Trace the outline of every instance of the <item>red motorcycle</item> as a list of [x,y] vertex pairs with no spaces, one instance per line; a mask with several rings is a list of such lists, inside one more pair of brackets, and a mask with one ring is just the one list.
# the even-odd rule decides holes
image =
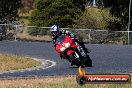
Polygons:
[[62,34],[58,36],[57,37],[55,44],[56,42],[56,51],[60,54],[61,54],[64,59],[68,59],[72,64],[71,63],[72,66],[75,65],[78,67],[80,66],[91,67],[92,65],[92,61],[89,56],[88,54],[87,56],[87,54],[82,47],[83,46],[81,46],[71,38],[67,35]]

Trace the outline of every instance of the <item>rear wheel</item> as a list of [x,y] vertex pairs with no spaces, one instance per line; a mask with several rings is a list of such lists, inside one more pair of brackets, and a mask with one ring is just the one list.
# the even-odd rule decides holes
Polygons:
[[2,35],[1,37],[0,35],[0,41],[4,40],[3,39]]
[[84,62],[84,63],[86,67],[92,67],[92,61],[89,56],[88,54]]

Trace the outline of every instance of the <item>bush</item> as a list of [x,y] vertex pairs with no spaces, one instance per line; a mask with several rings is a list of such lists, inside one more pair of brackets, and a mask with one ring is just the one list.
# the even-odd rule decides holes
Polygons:
[[112,17],[111,17],[109,13],[109,9],[102,9],[90,7],[88,9],[87,7],[84,13],[80,18],[81,19],[76,20],[76,25],[74,25],[74,28],[83,28],[86,29],[84,28],[88,29],[86,28],[91,29],[107,29],[108,25],[109,25],[109,21],[114,18]]
[[35,36],[40,35],[41,36],[49,34],[47,29],[44,29],[36,27],[37,28],[32,28],[28,29],[29,36],[30,35]]
[[86,0],[73,0],[75,1],[67,0],[53,0],[55,1],[51,0],[35,0],[37,1],[36,4],[36,9],[32,12],[30,22],[31,25],[40,26],[50,26],[54,24],[55,23],[56,23],[61,27],[72,27],[74,23],[74,20],[79,18],[79,17],[82,13],[84,9],[85,3]]

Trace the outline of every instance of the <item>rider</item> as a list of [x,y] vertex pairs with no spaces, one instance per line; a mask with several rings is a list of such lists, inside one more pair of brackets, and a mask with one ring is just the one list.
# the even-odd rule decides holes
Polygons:
[[62,30],[59,30],[59,26],[58,25],[54,25],[52,26],[51,26],[50,30],[52,35],[52,39],[54,46],[56,46],[55,43],[58,36],[55,35],[57,35],[66,34],[72,38],[73,39],[74,39],[74,35],[70,32],[66,30],[60,29]]
[[[90,51],[88,51],[83,42],[82,42],[75,38],[74,34],[73,34],[70,32],[66,30],[60,29],[62,30],[59,30],[59,26],[58,25],[54,25],[53,26],[52,25],[50,29],[52,36],[52,40],[55,48],[56,46],[56,44],[55,43],[58,36],[55,35],[57,35],[66,34],[70,37],[76,42],[81,45],[83,49],[84,49],[86,53],[90,53]],[[63,58],[61,54],[60,53],[60,57]]]

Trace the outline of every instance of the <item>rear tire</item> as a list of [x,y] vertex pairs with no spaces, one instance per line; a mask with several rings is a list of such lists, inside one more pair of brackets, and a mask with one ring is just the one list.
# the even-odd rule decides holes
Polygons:
[[1,37],[0,35],[0,41],[4,40],[3,39],[2,35]]
[[86,67],[92,67],[92,61],[89,56],[88,54],[84,63]]

